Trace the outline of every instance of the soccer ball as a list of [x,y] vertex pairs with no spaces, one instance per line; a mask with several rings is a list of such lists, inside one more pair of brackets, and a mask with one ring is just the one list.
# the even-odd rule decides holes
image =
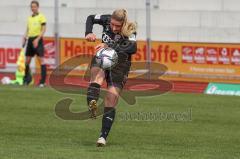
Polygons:
[[117,53],[114,49],[110,48],[103,48],[96,52],[97,63],[100,64],[100,67],[105,70],[108,70],[112,68],[116,65],[118,61],[118,57]]
[[1,81],[2,84],[5,85],[11,84],[11,79],[7,76],[6,76],[2,78]]

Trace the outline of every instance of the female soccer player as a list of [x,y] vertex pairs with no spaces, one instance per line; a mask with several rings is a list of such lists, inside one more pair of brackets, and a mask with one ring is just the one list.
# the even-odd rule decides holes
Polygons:
[[118,102],[119,95],[127,79],[131,64],[131,55],[135,53],[137,49],[136,38],[136,24],[128,20],[127,10],[123,9],[117,9],[110,15],[102,15],[98,14],[94,15],[88,15],[86,23],[86,32],[85,34],[86,40],[92,42],[96,40],[96,35],[92,31],[94,24],[100,24],[103,28],[102,39],[102,43],[98,44],[95,48],[97,50],[108,47],[113,48],[117,52],[118,56],[118,63],[110,70],[102,70],[96,60],[96,57],[93,58],[91,65],[91,75],[90,84],[88,88],[87,97],[87,101],[92,117],[96,119],[97,103],[100,92],[100,88],[105,79],[107,83],[107,93],[104,100],[104,114],[102,120],[102,125],[101,134],[97,141],[97,146],[105,146],[107,137],[109,133],[115,117],[115,107]]

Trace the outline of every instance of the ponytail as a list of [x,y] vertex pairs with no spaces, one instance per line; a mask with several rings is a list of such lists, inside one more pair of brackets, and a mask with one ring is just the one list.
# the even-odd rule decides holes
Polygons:
[[114,11],[112,15],[112,18],[123,23],[122,30],[121,29],[121,34],[126,37],[128,37],[132,35],[134,33],[135,33],[137,28],[136,23],[132,22],[129,22],[128,19],[128,15],[126,10],[124,9],[118,9]]

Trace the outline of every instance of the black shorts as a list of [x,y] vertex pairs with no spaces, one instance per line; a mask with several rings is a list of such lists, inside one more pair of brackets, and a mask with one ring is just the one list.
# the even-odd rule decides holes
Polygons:
[[32,56],[36,55],[40,57],[43,57],[44,55],[44,46],[42,37],[39,41],[38,46],[36,49],[33,45],[33,41],[38,37],[29,37],[28,40],[26,51],[26,56],[34,57]]
[[[117,87],[121,89],[123,88],[127,80],[129,71],[131,66],[131,57],[125,56],[121,54],[118,54],[118,63],[113,68],[109,70],[105,70],[105,77],[107,84],[107,86],[112,86]],[[94,56],[92,60],[91,67],[100,67],[100,66],[96,61],[96,57]]]

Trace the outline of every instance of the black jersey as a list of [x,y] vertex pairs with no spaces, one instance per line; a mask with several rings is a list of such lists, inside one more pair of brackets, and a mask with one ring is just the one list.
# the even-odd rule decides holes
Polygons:
[[136,38],[136,33],[134,33],[128,37],[125,37],[119,34],[116,34],[112,32],[110,25],[111,15],[102,15],[96,14],[98,15],[89,15],[86,22],[86,30],[85,35],[92,33],[93,27],[94,24],[98,24],[103,26],[102,38],[102,42],[108,45],[108,47],[114,48],[117,53],[124,53],[130,55],[136,53],[137,49]]

